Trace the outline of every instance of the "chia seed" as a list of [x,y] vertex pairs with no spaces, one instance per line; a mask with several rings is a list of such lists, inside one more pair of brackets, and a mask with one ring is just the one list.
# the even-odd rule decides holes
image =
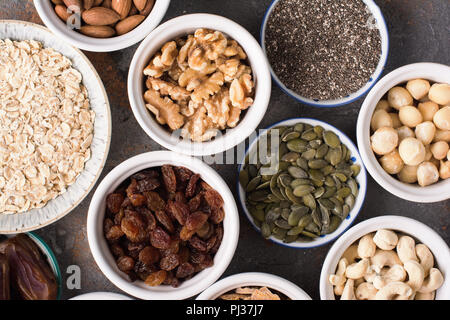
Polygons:
[[381,38],[379,30],[375,26],[375,19],[365,4],[362,0],[280,0],[273,9],[268,19],[265,37],[265,43],[267,55],[275,74],[285,86],[303,97],[316,100],[327,100],[343,98],[357,91],[369,81],[377,66],[381,55]]

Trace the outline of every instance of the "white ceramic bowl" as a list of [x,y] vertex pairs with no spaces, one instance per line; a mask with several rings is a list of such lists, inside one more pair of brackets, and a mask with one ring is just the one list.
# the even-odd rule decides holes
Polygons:
[[398,68],[385,76],[375,85],[367,96],[360,110],[357,123],[357,139],[360,152],[365,165],[371,176],[385,189],[398,197],[411,201],[425,203],[435,202],[445,200],[450,198],[450,179],[444,180],[432,185],[425,187],[421,187],[417,184],[411,184],[403,183],[383,170],[371,148],[370,139],[370,122],[377,103],[392,87],[406,82],[412,79],[421,78],[437,82],[450,83],[450,67],[444,65],[433,63],[415,63]]
[[153,8],[150,14],[143,20],[141,24],[131,31],[123,35],[109,38],[95,38],[84,35],[68,27],[66,23],[59,18],[54,11],[53,6],[50,0],[34,0],[34,4],[39,15],[42,20],[47,27],[60,38],[78,48],[89,51],[98,52],[107,52],[114,51],[129,47],[140,41],[156,27],[161,21],[165,15],[171,0],[156,0]]
[[[285,243],[272,236],[268,239],[275,243],[292,248],[303,249],[318,247],[332,241],[338,237],[349,228],[359,213],[365,199],[367,184],[367,178],[364,166],[357,149],[353,142],[341,131],[327,123],[322,121],[308,118],[293,118],[276,123],[265,129],[266,130],[279,126],[294,125],[300,122],[309,124],[314,126],[318,125],[322,126],[325,130],[333,131],[347,147],[351,152],[353,163],[360,165],[361,170],[356,179],[359,186],[359,193],[356,199],[355,204],[347,217],[334,232],[329,234],[320,236],[309,242],[301,242]],[[241,207],[254,228],[260,233],[260,228],[255,224],[253,219],[245,204],[246,194],[245,196],[245,191],[238,181],[237,185],[238,195]],[[254,139],[249,146],[244,157],[256,146],[258,139]],[[243,166],[244,160],[241,160],[238,170],[238,175]]]
[[[219,153],[233,147],[244,140],[255,130],[265,114],[270,99],[271,89],[271,81],[268,62],[258,43],[249,32],[238,24],[226,18],[210,14],[191,14],[175,18],[161,25],[147,36],[137,50],[130,65],[128,77],[128,94],[132,110],[139,124],[150,137],[161,145],[173,151],[193,155],[209,155]],[[255,91],[254,104],[246,110],[245,115],[235,128],[229,130],[210,141],[201,143],[195,143],[185,139],[181,140],[176,137],[172,137],[171,133],[158,123],[145,106],[143,97],[144,91],[144,78],[143,71],[151,58],[165,43],[181,36],[194,33],[197,28],[206,28],[220,31],[240,44],[248,56],[248,60],[253,71],[253,76],[255,83]]]
[[[142,154],[126,160],[112,170],[99,185],[92,199],[89,209],[87,221],[87,230],[90,249],[97,264],[108,279],[120,289],[131,295],[142,299],[155,300],[166,300],[185,299],[195,295],[206,289],[219,278],[228,266],[235,252],[239,236],[239,216],[233,196],[227,185],[216,171],[198,159],[168,151],[156,151]],[[201,174],[201,178],[218,192],[222,196],[224,203],[225,218],[223,222],[224,232],[222,243],[214,258],[214,265],[197,274],[189,280],[185,281],[177,288],[169,286],[149,287],[142,281],[130,282],[127,275],[123,273],[118,269],[113,256],[103,235],[103,225],[107,194],[111,193],[126,179],[133,174],[147,168],[164,165],[165,164],[183,166],[197,173]]]
[[9,38],[13,40],[23,40],[32,39],[43,43],[44,47],[51,47],[71,60],[74,68],[82,74],[82,84],[87,88],[91,109],[95,112],[94,133],[91,148],[91,158],[85,164],[85,168],[73,184],[67,188],[67,191],[49,202],[43,208],[33,209],[27,212],[10,215],[0,214],[0,233],[19,233],[34,230],[48,225],[65,216],[82,201],[92,188],[100,175],[108,154],[111,136],[111,116],[108,98],[102,82],[95,69],[88,59],[81,51],[62,41],[46,28],[32,23],[12,20],[0,20],[0,39]]
[[437,291],[435,300],[446,300],[450,299],[450,249],[446,243],[433,229],[418,221],[410,218],[399,216],[381,216],[361,222],[350,229],[333,244],[329,251],[323,264],[320,280],[320,295],[322,300],[335,300],[333,286],[328,282],[329,275],[335,274],[337,265],[345,250],[352,244],[366,234],[382,229],[389,229],[394,231],[398,231],[411,236],[417,241],[426,245],[434,255],[436,265],[445,277],[444,284]]
[[[375,23],[380,32],[381,40],[381,55],[377,66],[370,80],[361,88],[357,91],[348,95],[348,96],[340,99],[330,100],[323,100],[323,101],[311,99],[301,96],[292,90],[286,87],[271,68],[270,69],[272,76],[276,83],[284,92],[303,104],[319,107],[336,107],[348,104],[359,99],[361,97],[375,84],[383,71],[387,60],[389,49],[389,37],[386,22],[380,9],[376,3],[372,0],[362,0],[367,6],[372,14],[375,18]],[[279,1],[280,0],[274,0],[266,11],[261,28],[260,40],[265,54],[266,53],[265,40],[265,36],[268,19],[274,8]]]
[[243,273],[230,276],[218,281],[203,292],[197,297],[197,300],[215,300],[220,296],[232,290],[242,287],[266,287],[270,289],[273,289],[283,294],[291,300],[311,300],[310,296],[299,287],[291,282],[278,276],[265,273],[252,272],[248,273]]

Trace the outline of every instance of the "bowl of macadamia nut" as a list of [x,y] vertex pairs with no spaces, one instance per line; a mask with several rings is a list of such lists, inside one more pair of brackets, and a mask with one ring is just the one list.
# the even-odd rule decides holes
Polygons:
[[243,141],[254,132],[265,114],[270,99],[271,87],[271,80],[268,62],[259,44],[248,31],[236,23],[224,17],[208,14],[191,14],[175,18],[161,25],[147,36],[138,48],[131,62],[128,77],[128,94],[132,110],[139,124],[150,137],[161,145],[173,151],[193,155],[209,155],[219,153],[232,148]]
[[323,265],[320,280],[320,295],[323,300],[450,300],[450,250],[447,244],[435,231],[419,221],[405,217],[397,216],[381,216],[361,222],[350,229],[336,241],[329,251]]
[[406,200],[423,203],[428,203],[442,201],[450,198],[450,154],[449,150],[450,138],[450,66],[433,63],[416,63],[399,68],[388,74],[375,85],[366,98],[360,110],[357,126],[357,137],[359,150],[364,163],[371,176],[384,188],[391,193]]
[[156,27],[157,27],[165,15],[171,0],[35,0],[34,4],[39,15],[46,26],[59,37],[74,46],[81,49],[96,52],[109,52],[123,49],[133,45],[140,41]]

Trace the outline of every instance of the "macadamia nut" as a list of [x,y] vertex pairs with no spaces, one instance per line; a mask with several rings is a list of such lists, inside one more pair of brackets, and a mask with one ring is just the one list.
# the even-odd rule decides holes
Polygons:
[[406,88],[413,97],[414,99],[419,100],[425,97],[428,93],[430,88],[430,84],[429,81],[421,79],[414,79],[407,82]]
[[420,103],[418,104],[418,108],[422,115],[424,121],[432,121],[435,113],[439,110],[439,105],[431,101],[427,101],[427,102]]
[[430,146],[430,149],[435,159],[441,160],[444,159],[449,151],[449,146],[447,142],[443,141],[440,141],[435,143]]
[[448,84],[442,84],[436,83],[431,86],[431,87],[429,91],[429,99],[434,102],[441,105],[446,105],[450,104],[450,85]]
[[439,173],[437,168],[433,163],[429,162],[424,162],[419,165],[417,172],[417,178],[419,185],[423,187],[426,186],[430,185],[437,182],[439,179]]
[[411,137],[415,137],[414,131],[410,128],[406,126],[403,126],[397,129],[399,139],[399,143],[406,138]]
[[380,100],[377,104],[375,108],[375,111],[379,110],[383,110],[387,112],[391,109],[390,108],[389,104],[387,100],[381,99],[383,100]]
[[418,166],[412,166],[404,165],[402,169],[397,175],[397,176],[399,179],[401,181],[405,183],[410,183],[411,184],[417,182],[417,172]]
[[433,117],[433,122],[435,123],[436,127],[442,130],[450,130],[450,106],[445,106],[435,113]]
[[384,110],[378,110],[374,112],[374,113],[371,120],[371,128],[374,132],[375,131],[382,127],[393,127],[393,122],[391,116]]
[[395,174],[399,173],[402,169],[404,165],[404,163],[399,154],[398,150],[394,148],[394,151],[393,151],[388,154],[387,154],[380,158],[380,163],[383,168],[387,173],[391,174]]
[[394,128],[390,127],[382,127],[377,130],[371,137],[371,142],[372,148],[374,152],[380,155],[388,154],[396,148],[398,144],[398,133]]
[[413,106],[405,106],[400,109],[399,114],[400,121],[405,125],[412,128],[415,127],[423,121],[423,119],[422,115],[418,109]]
[[401,121],[400,121],[398,113],[388,113],[391,118],[392,122],[392,127],[396,129],[397,128],[401,127],[402,125]]
[[443,130],[437,129],[434,137],[433,142],[441,141],[445,141],[449,143],[450,143],[450,130]]
[[427,145],[431,143],[434,137],[436,130],[436,128],[432,121],[426,121],[417,125],[415,131],[416,138],[420,140],[424,145]]
[[400,144],[399,148],[399,152],[400,156],[405,164],[413,166],[418,165],[425,160],[426,151],[424,146],[422,142],[415,138],[410,137],[403,140]]
[[390,105],[394,108],[398,110],[403,107],[412,105],[413,101],[413,98],[409,92],[405,88],[396,86],[389,90],[388,95],[388,101]]
[[441,179],[446,179],[450,178],[450,161],[440,161],[440,165],[439,174]]

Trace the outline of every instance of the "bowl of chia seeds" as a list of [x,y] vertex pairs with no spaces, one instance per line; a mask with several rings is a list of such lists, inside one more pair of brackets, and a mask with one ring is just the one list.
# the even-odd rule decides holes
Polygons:
[[238,169],[239,177],[237,188],[239,201],[242,209],[252,225],[265,239],[284,246],[301,249],[311,248],[323,245],[338,238],[353,222],[359,213],[365,199],[367,184],[367,176],[362,160],[354,143],[341,131],[325,122],[307,118],[293,118],[276,123],[266,129],[255,139],[250,144]]
[[282,90],[300,102],[317,107],[336,107],[350,103],[360,98],[376,83],[384,68],[388,56],[389,42],[387,27],[381,11],[373,0],[355,0],[341,1],[319,0],[274,0],[267,10],[261,28],[261,45],[270,63],[272,76],[274,80]]

